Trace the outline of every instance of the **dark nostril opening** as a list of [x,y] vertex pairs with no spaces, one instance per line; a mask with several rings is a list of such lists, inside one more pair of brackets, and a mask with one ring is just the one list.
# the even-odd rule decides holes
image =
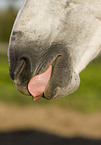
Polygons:
[[19,77],[26,66],[26,60],[25,59],[21,59],[18,63],[18,65],[16,67],[14,74],[14,78],[18,78]]
[[29,95],[28,88],[28,83],[31,77],[31,62],[29,58],[27,57],[20,57],[20,58],[19,60],[16,56],[16,59],[11,59],[15,61],[11,61],[10,59],[9,69],[9,72],[10,76],[18,90],[24,94]]
[[22,57],[21,59],[17,61],[14,71],[14,83],[19,84],[21,84],[23,86],[27,86],[28,83],[31,76],[31,64],[30,59],[26,57]]
[[22,84],[27,84],[31,76],[31,65],[32,67],[30,59],[28,56],[22,56],[22,58],[21,56],[19,60],[17,57],[16,57],[12,59],[12,56],[9,63],[9,74],[12,80],[17,82],[15,83],[19,83],[18,82]]

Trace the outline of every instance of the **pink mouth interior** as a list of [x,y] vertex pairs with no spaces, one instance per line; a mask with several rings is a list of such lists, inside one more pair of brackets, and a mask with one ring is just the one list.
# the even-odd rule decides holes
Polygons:
[[51,75],[52,69],[52,65],[50,65],[50,66],[44,73],[34,76],[30,81],[28,85],[28,89],[30,93],[33,97],[33,101],[35,101],[41,98],[42,97],[46,87],[49,81]]

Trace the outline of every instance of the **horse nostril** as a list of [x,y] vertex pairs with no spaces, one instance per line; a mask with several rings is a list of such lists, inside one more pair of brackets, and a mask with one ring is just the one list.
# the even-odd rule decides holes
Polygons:
[[18,60],[17,58],[16,61],[11,61],[9,67],[10,65],[9,72],[10,76],[14,83],[17,89],[24,94],[29,95],[28,88],[28,83],[31,76],[31,63],[29,58],[25,57],[22,58]]
[[19,77],[26,66],[26,60],[24,59],[20,59],[22,60],[18,61],[18,65],[16,67],[14,74],[14,79]]

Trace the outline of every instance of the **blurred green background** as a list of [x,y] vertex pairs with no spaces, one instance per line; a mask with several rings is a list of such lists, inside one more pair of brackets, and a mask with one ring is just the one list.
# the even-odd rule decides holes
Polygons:
[[12,2],[11,0],[10,1],[6,1],[6,3],[9,3],[6,6],[6,8],[0,7],[0,102],[19,105],[56,105],[65,108],[65,109],[74,110],[85,113],[101,112],[101,59],[100,55],[92,62],[87,66],[85,70],[83,70],[80,74],[81,82],[80,86],[78,90],[72,94],[63,98],[58,99],[50,101],[43,99],[38,100],[40,101],[32,102],[31,96],[25,96],[18,92],[9,76],[8,64],[7,51],[8,46],[9,38],[14,21],[15,18],[17,14],[18,8],[19,8],[21,4],[15,5],[15,3],[19,1],[14,0],[12,4]]

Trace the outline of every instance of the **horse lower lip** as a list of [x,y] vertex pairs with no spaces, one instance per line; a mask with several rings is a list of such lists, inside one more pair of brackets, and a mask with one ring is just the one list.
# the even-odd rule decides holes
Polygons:
[[21,85],[16,79],[15,84],[16,87],[22,94],[29,95],[31,94],[28,92],[27,86]]

